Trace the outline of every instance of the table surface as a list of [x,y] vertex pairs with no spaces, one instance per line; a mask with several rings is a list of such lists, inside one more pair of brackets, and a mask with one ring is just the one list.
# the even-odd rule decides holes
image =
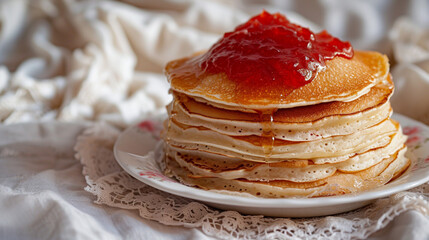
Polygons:
[[[0,239],[7,239],[213,239],[203,234],[200,229],[180,227],[165,226],[156,222],[140,218],[136,211],[123,210],[94,204],[94,196],[83,189],[86,185],[82,172],[82,167],[79,161],[74,158],[73,148],[77,137],[88,124],[78,124],[55,122],[47,123],[34,123],[0,126],[0,136],[8,136],[0,138],[0,213]],[[416,211],[408,211],[394,219],[386,228],[373,235],[369,239],[425,239],[429,237],[429,219]]]

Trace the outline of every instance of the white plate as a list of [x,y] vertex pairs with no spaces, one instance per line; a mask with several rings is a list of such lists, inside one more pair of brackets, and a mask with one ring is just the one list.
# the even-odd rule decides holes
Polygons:
[[159,165],[159,151],[155,150],[159,142],[159,137],[158,133],[161,127],[161,121],[146,121],[136,126],[130,127],[121,134],[115,143],[114,152],[115,157],[124,170],[137,179],[153,187],[172,194],[200,201],[217,208],[227,210],[235,210],[247,214],[260,214],[269,216],[292,217],[309,217],[335,214],[352,210],[366,205],[379,198],[385,197],[398,192],[410,189],[429,181],[429,127],[421,123],[398,114],[394,114],[393,118],[399,121],[404,131],[408,136],[408,155],[412,160],[412,165],[401,177],[384,186],[365,192],[354,194],[333,197],[313,198],[261,198],[237,196],[219,193],[186,186],[164,175]]

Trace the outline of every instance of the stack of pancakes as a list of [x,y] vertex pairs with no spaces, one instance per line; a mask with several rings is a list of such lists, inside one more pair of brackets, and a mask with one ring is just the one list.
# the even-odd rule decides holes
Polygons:
[[209,190],[223,190],[246,193],[261,197],[316,197],[337,195],[367,190],[387,183],[398,176],[406,170],[411,162],[404,155],[406,149],[404,136],[398,123],[390,119],[392,112],[389,99],[393,92],[393,84],[390,78],[388,61],[385,56],[375,52],[356,51],[352,59],[337,57],[326,62],[326,69],[318,74],[312,82],[283,95],[280,89],[268,86],[261,90],[255,89],[251,92],[241,89],[237,90],[237,85],[224,74],[197,74],[195,70],[198,55],[170,62],[166,67],[166,72],[174,98],[168,107],[169,117],[166,121],[164,133],[165,172],[185,184]]

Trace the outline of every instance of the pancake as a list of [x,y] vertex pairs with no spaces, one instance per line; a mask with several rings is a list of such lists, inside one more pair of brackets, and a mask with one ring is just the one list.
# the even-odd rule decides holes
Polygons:
[[[291,164],[295,164],[298,166],[304,166],[302,162],[311,161],[315,164],[336,163],[345,161],[356,154],[362,153],[372,149],[383,147],[389,144],[392,140],[395,134],[390,135],[392,136],[387,136],[366,146],[355,152],[338,156],[320,157],[312,158],[309,160],[309,158],[296,159],[292,158],[277,158],[272,156],[268,158],[265,155],[264,157],[252,155],[246,155],[238,153],[221,148],[211,147],[207,151],[206,148],[200,149],[187,149],[180,146],[175,145],[171,143],[168,144],[169,148],[174,149],[179,152],[192,154],[195,155],[200,155],[203,160],[207,158],[217,158],[220,156],[229,158],[234,159],[238,158],[239,159],[256,162],[265,163],[269,163],[288,162]],[[209,151],[210,150],[214,150],[214,152]]]
[[[334,157],[357,152],[366,147],[376,142],[389,141],[391,136],[399,129],[399,124],[391,120],[387,120],[377,125],[362,131],[347,135],[334,137],[307,142],[296,142],[280,140],[274,140],[271,146],[271,139],[267,137],[249,136],[230,136],[217,133],[208,129],[181,125],[171,122],[167,137],[170,144],[187,149],[195,149],[202,150],[214,153],[225,154],[225,150],[236,153],[239,156],[248,155],[261,157],[268,162],[273,158],[288,158],[303,159],[321,157]],[[269,150],[269,155],[266,151]]]
[[404,148],[403,141],[405,137],[399,131],[389,144],[383,147],[377,148],[358,154],[353,155],[343,162],[331,164],[314,164],[311,159],[306,161],[298,160],[273,163],[261,163],[221,157],[214,157],[202,156],[197,154],[193,155],[185,152],[173,150],[167,146],[165,150],[168,156],[175,160],[180,166],[189,170],[194,177],[214,177],[226,179],[243,179],[255,181],[261,181],[284,180],[295,182],[306,182],[319,180],[333,175],[337,170],[341,172],[351,173],[361,171],[371,167],[377,164],[383,159],[388,157],[393,152],[395,152],[401,148]]
[[[343,135],[352,133],[373,126],[390,117],[392,111],[390,106],[389,99],[393,91],[393,83],[389,80],[379,84],[370,90],[371,91],[355,101],[349,102],[332,102],[302,107],[286,109],[280,109],[274,112],[271,125],[271,131],[275,138],[293,141],[310,141],[337,135]],[[223,134],[236,136],[251,135],[261,135],[266,127],[267,123],[262,122],[263,118],[261,114],[253,113],[248,113],[217,108],[194,100],[185,96],[176,96],[175,100],[169,107],[174,114],[173,119],[178,122],[187,125],[205,127]]]
[[187,185],[230,194],[248,194],[258,197],[323,197],[365,191],[385,184],[399,176],[407,169],[411,161],[404,156],[407,149],[400,125],[391,119],[392,109],[389,101],[394,90],[387,57],[379,53],[353,50],[350,43],[341,41],[325,32],[316,33],[289,22],[283,15],[264,12],[224,36],[207,51],[169,62],[165,68],[166,77],[170,83],[173,100],[167,107],[168,116],[163,129],[165,174],[175,178]]
[[315,197],[339,195],[361,191],[384,185],[407,169],[410,164],[410,160],[404,156],[407,148],[403,148],[369,169],[352,174],[338,172],[331,176],[321,180],[310,182],[298,183],[287,181],[273,181],[265,182],[240,179],[226,179],[211,177],[203,177],[193,178],[189,171],[170,158],[166,159],[167,166],[166,171],[167,175],[178,179],[184,184],[197,187],[208,190],[224,190],[251,194],[258,197],[273,198],[294,196],[295,197]]
[[228,106],[250,108],[248,109],[260,110],[276,108],[287,108],[311,105],[327,102],[338,101],[352,101],[369,92],[371,88],[388,77],[389,69],[388,60],[386,56],[376,52],[359,51],[355,51],[354,57],[350,60],[338,57],[326,62],[326,70],[319,73],[317,77],[310,83],[293,91],[286,95],[285,89],[273,88],[263,88],[250,92],[239,90],[235,82],[227,78],[226,74],[219,74],[203,76],[198,76],[192,73],[196,72],[195,63],[200,55],[190,57],[169,62],[165,69],[165,73],[173,91],[185,94],[192,97],[198,97],[210,102],[216,103]]

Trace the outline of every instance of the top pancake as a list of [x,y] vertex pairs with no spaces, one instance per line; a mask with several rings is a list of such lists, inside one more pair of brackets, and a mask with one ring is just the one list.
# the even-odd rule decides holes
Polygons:
[[235,107],[242,107],[259,110],[278,108],[288,108],[300,106],[312,105],[325,102],[338,101],[352,101],[367,93],[374,86],[379,82],[387,78],[389,69],[388,60],[386,56],[376,52],[356,51],[352,59],[346,59],[341,57],[337,57],[326,62],[326,70],[319,73],[315,79],[310,83],[294,90],[283,88],[270,88],[269,84],[261,88],[251,90],[247,89],[239,88],[235,82],[227,78],[226,74],[203,74],[199,76],[196,74],[198,66],[198,59],[199,55],[169,62],[166,67],[165,71],[173,91],[179,92],[195,98],[202,98],[209,102]]

